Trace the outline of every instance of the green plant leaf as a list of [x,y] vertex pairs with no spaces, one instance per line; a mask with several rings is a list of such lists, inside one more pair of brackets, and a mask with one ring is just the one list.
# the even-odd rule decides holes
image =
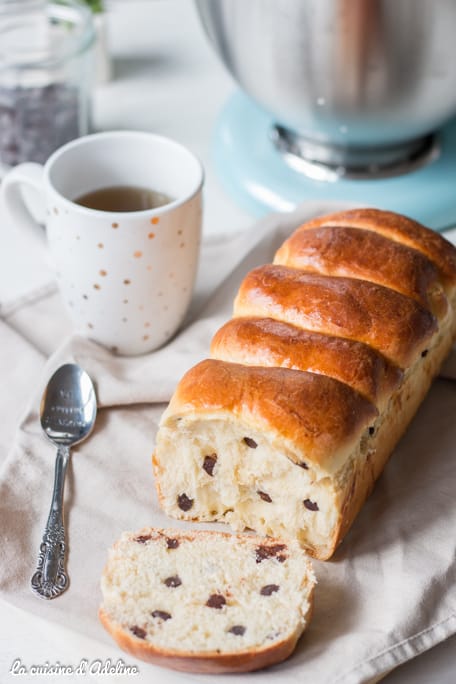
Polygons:
[[83,0],[91,9],[94,13],[100,13],[104,11],[104,6],[103,0]]

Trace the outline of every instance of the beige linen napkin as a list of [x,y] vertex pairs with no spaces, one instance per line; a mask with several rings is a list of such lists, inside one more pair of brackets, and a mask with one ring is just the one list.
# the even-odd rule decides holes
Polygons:
[[[229,264],[235,268],[203,306],[204,287],[200,287],[187,326],[164,349],[139,358],[118,358],[82,337],[71,335],[51,358],[43,370],[35,398],[20,425],[12,447],[0,471],[0,537],[2,541],[0,588],[2,598],[26,610],[84,633],[101,642],[111,643],[96,619],[100,599],[99,580],[107,549],[123,530],[136,530],[146,525],[189,527],[166,517],[158,507],[150,461],[159,417],[179,378],[192,365],[208,355],[211,334],[230,316],[233,297],[245,273],[256,265],[270,261],[277,246],[294,227],[319,209],[305,207],[290,215],[273,216],[255,226],[250,233],[232,240],[231,249],[222,241],[203,256],[201,285],[206,268],[211,287]],[[393,668],[456,632],[455,509],[456,473],[456,383],[438,379],[346,539],[330,563],[314,562],[318,581],[313,621],[291,659],[256,675],[239,675],[235,681],[245,683],[256,677],[262,682],[299,682],[354,684],[377,681]],[[66,490],[66,514],[69,550],[68,567],[71,583],[68,591],[55,601],[45,602],[32,595],[29,585],[49,505],[52,485],[54,449],[42,436],[37,413],[44,382],[58,365],[75,360],[87,370],[96,383],[100,409],[96,426],[91,438],[74,449]],[[140,672],[149,680],[166,681],[164,672],[140,662]],[[219,684],[225,678],[207,675],[203,680]],[[191,677],[182,673],[182,682]]]

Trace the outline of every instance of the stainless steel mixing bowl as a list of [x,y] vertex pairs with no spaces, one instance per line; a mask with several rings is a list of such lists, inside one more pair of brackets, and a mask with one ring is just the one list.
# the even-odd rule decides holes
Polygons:
[[427,149],[431,141],[427,136],[456,114],[456,0],[196,0],[199,15],[208,36],[227,68],[245,92],[272,115],[279,125],[278,139],[305,157],[332,165],[389,165]]

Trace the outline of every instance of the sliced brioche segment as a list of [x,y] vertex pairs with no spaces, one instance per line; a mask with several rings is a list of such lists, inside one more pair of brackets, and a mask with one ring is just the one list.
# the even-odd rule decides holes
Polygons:
[[279,367],[322,374],[336,379],[350,386],[382,410],[401,381],[404,374],[399,368],[388,362],[386,358],[367,345],[356,341],[303,330],[289,324],[268,318],[241,317],[232,319],[216,332],[211,344],[211,358],[252,366]]
[[99,614],[103,625],[125,651],[144,660],[178,670],[197,672],[238,672],[254,670],[282,661],[291,654],[310,617],[315,579],[309,562],[296,542],[277,539],[264,539],[249,535],[230,535],[225,533],[196,531],[190,533],[169,529],[145,528],[135,533],[124,533],[111,550],[101,581],[103,601]]
[[261,316],[274,318],[308,330],[351,339],[368,344],[388,358],[392,363],[402,368],[409,366],[414,360],[430,343],[437,330],[437,321],[432,314],[410,298],[390,289],[367,281],[348,278],[323,276],[277,265],[265,265],[251,271],[242,282],[234,304],[234,316]]
[[162,419],[157,439],[154,467],[160,503],[165,512],[174,518],[227,521],[237,530],[249,528],[266,535],[297,539],[311,554],[321,558],[329,558],[338,542],[343,508],[350,491],[352,475],[358,461],[365,458],[364,450],[369,438],[369,430],[375,423],[377,411],[373,405],[348,386],[326,376],[280,368],[257,368],[208,359],[192,369],[184,376]]
[[385,286],[412,298],[440,319],[444,318],[448,311],[448,302],[436,267],[425,255],[413,248],[393,241],[378,233],[340,225],[295,231],[283,244],[275,254],[274,263],[324,275],[362,279]]
[[370,208],[362,208],[334,213],[313,219],[300,226],[298,230],[307,230],[327,226],[349,226],[354,228],[376,232],[392,240],[411,247],[423,253],[438,269],[447,291],[453,292],[456,287],[456,248],[440,234],[405,216],[392,212]]

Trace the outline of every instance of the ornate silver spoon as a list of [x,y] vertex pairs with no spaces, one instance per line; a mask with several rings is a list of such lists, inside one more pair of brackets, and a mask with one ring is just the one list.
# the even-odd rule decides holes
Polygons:
[[70,447],[84,440],[91,432],[95,422],[97,407],[95,390],[90,378],[84,370],[75,364],[65,364],[58,369],[51,378],[42,397],[40,412],[41,425],[46,435],[58,448],[55,467],[54,487],[51,506],[40,548],[37,568],[31,579],[32,590],[42,598],[51,599],[61,594],[68,587],[68,577],[65,567],[66,548],[63,509],[63,498],[66,469],[70,458]]

